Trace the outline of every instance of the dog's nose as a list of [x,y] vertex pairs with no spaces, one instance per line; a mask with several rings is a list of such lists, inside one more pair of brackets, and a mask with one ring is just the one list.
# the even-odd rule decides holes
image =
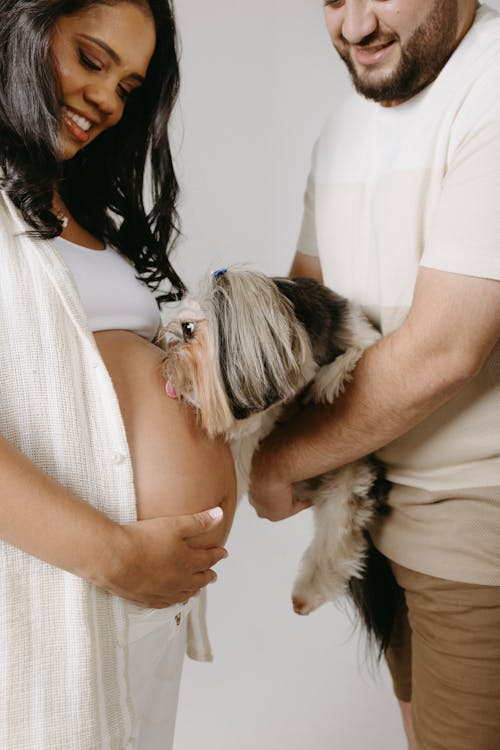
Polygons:
[[171,320],[167,325],[164,330],[165,335],[167,344],[169,343],[182,342],[184,338],[181,322],[178,320]]

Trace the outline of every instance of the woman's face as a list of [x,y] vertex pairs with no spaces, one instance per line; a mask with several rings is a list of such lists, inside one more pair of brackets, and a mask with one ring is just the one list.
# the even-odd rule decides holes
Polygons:
[[123,114],[127,98],[143,83],[156,43],[155,25],[148,7],[124,1],[111,5],[96,4],[76,14],[60,17],[54,27],[52,38],[52,53],[58,76],[58,95],[61,107],[60,147],[63,159],[70,159],[104,131],[118,123]]

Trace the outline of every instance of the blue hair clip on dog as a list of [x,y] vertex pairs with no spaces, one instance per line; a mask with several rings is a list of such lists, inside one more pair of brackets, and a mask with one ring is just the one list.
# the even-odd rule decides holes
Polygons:
[[222,269],[218,269],[212,272],[212,275],[216,278],[218,278],[223,275],[227,272],[227,268],[220,268]]

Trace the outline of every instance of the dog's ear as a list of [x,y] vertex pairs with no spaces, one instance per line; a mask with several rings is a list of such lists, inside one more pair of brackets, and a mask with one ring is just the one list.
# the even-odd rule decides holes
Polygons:
[[214,318],[213,328],[216,338],[218,359],[221,377],[233,415],[238,419],[243,419],[254,413],[263,411],[275,403],[288,400],[305,384],[305,364],[311,360],[310,344],[302,326],[297,326],[297,319],[290,301],[284,297],[271,279],[262,274],[245,270],[229,270],[212,281],[212,288],[209,296]]
[[297,319],[302,323],[310,339],[312,352],[316,363],[320,366],[328,364],[346,350],[345,339],[345,332],[348,325],[348,304],[347,300],[313,279],[307,278],[296,278],[292,279],[274,278],[273,280],[279,290],[293,305]]

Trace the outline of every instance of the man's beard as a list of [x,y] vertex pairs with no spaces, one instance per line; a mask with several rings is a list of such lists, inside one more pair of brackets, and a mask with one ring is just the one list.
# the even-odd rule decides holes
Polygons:
[[[401,49],[401,58],[396,69],[384,79],[371,83],[368,76],[366,81],[359,73],[351,57],[350,45],[343,41],[340,45],[335,45],[338,52],[348,68],[355,88],[364,97],[377,101],[401,101],[412,97],[428,85],[439,73],[454,50],[458,31],[458,0],[436,0],[434,7],[423,22],[415,31],[408,41]],[[385,39],[379,37],[376,33],[365,38],[358,46],[363,47],[384,43]]]

